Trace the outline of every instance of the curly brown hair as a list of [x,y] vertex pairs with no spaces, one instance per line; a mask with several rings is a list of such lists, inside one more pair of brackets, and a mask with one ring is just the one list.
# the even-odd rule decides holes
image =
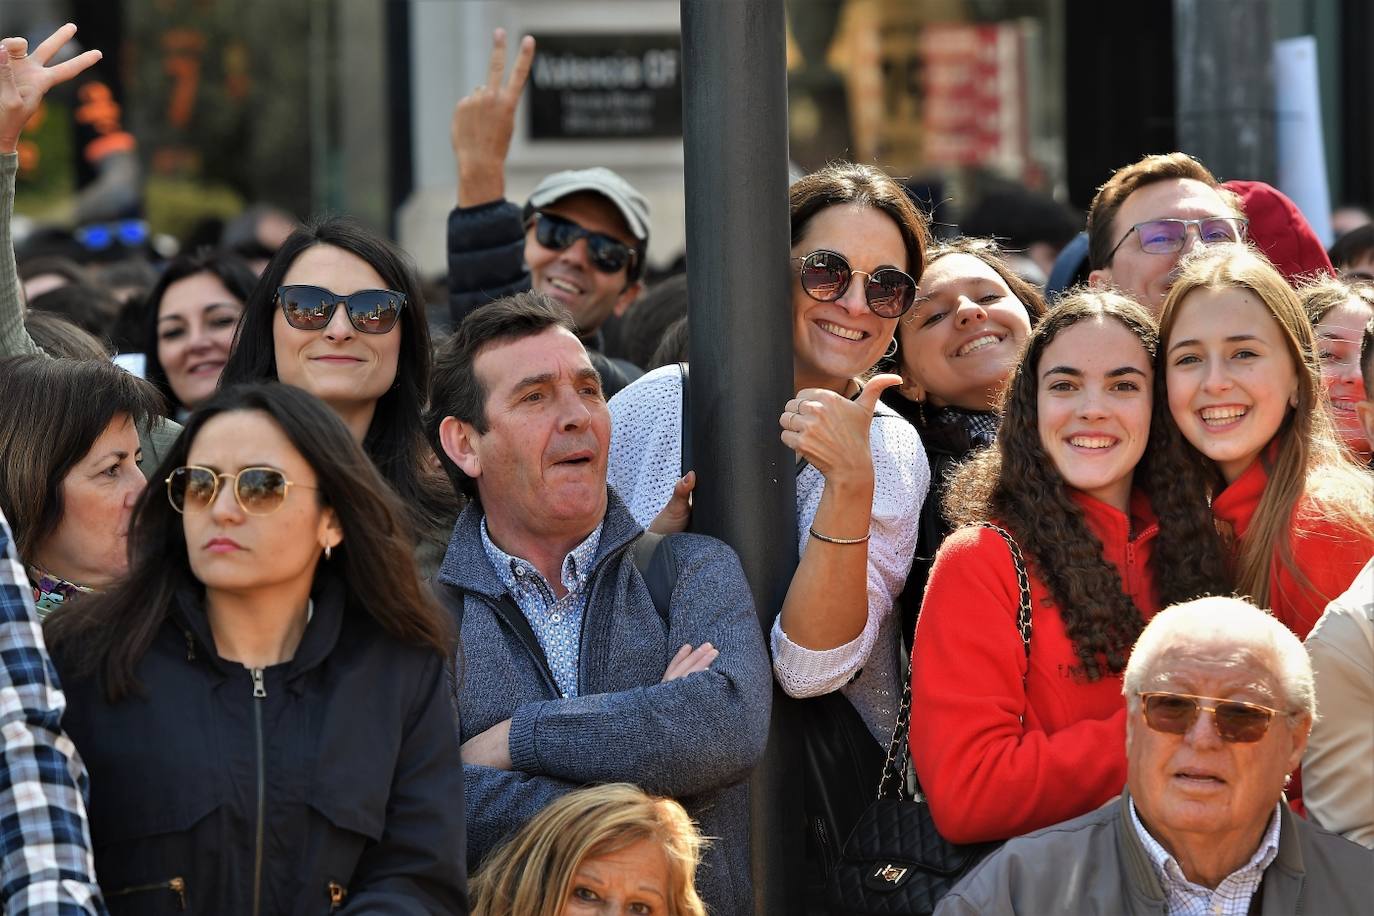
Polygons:
[[[957,525],[996,520],[1014,535],[1033,571],[1051,593],[1089,681],[1123,671],[1132,646],[1143,627],[1142,612],[1124,591],[1118,571],[1103,557],[1104,546],[1088,526],[1083,509],[1071,498],[1070,488],[1045,450],[1038,428],[1038,367],[1044,351],[1061,332],[1079,322],[1112,319],[1136,336],[1152,361],[1159,345],[1154,319],[1139,305],[1119,293],[1107,290],[1080,290],[1050,309],[1035,326],[1003,396],[1001,427],[995,444],[963,465],[949,485],[945,511]],[[1176,538],[1181,517],[1160,513],[1160,529],[1151,563],[1164,603],[1224,591],[1214,571],[1173,550],[1166,561],[1159,548]],[[1187,524],[1211,523],[1210,511],[1205,501],[1185,512]],[[1149,448],[1136,472],[1148,476]]]

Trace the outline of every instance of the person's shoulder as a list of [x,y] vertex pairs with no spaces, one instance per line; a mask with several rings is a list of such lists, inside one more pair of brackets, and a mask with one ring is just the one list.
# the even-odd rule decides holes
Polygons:
[[1319,880],[1333,878],[1339,875],[1359,875],[1366,879],[1374,865],[1374,851],[1345,837],[1327,830],[1319,825],[1303,818],[1293,816],[1285,820],[1285,825],[1295,828],[1300,842],[1304,848],[1304,863],[1311,877],[1315,867],[1324,866],[1323,870],[1330,872],[1324,876],[1316,876]]
[[[1021,874],[1036,874],[1036,869],[1024,867],[1043,862],[1080,861],[1091,851],[1110,850],[1110,855],[1116,855],[1115,835],[1122,821],[1121,801],[1119,796],[1088,813],[1008,840],[981,862],[965,879],[971,883],[978,880],[979,872],[990,874],[1013,868]],[[1045,871],[1046,880],[1055,880]]]
[[1009,571],[1012,567],[1010,550],[1004,539],[992,528],[979,524],[963,525],[952,531],[940,545],[937,555],[947,560],[978,558],[986,559],[993,556],[1000,556],[1006,559],[1006,567]]
[[1374,560],[1371,560],[1359,573],[1345,592],[1330,602],[1305,640],[1309,650],[1322,643],[1345,652],[1357,650],[1361,642],[1367,643],[1369,649],[1374,650]]
[[679,364],[675,363],[660,367],[645,373],[617,392],[610,400],[612,408],[622,404],[642,403],[671,395],[675,396],[681,391],[682,373]]

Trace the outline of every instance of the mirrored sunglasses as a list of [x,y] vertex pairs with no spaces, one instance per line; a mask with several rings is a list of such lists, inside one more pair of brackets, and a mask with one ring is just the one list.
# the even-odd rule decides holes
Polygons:
[[327,327],[337,306],[344,305],[351,324],[359,332],[369,334],[386,334],[394,328],[407,300],[405,294],[393,290],[377,289],[360,290],[349,295],[341,295],[321,287],[310,285],[288,285],[278,288],[277,300],[289,325],[293,328],[305,331],[318,331]]
[[882,268],[870,274],[853,270],[843,255],[829,250],[818,250],[792,260],[800,263],[799,274],[802,289],[815,300],[826,302],[835,301],[844,296],[855,274],[866,277],[864,289],[867,306],[877,315],[884,318],[898,318],[911,308],[915,297],[916,283],[910,275],[894,267]]
[[218,473],[211,469],[199,466],[184,466],[174,469],[166,479],[167,494],[172,507],[180,514],[189,509],[198,510],[212,505],[218,493],[220,479],[231,480],[236,502],[246,514],[260,516],[272,514],[283,505],[291,487],[316,488],[289,481],[281,470],[269,467],[251,467],[243,469],[234,474]]
[[1278,710],[1247,702],[1168,692],[1140,692],[1146,724],[1153,730],[1170,734],[1182,735],[1189,731],[1203,710],[1212,712],[1215,729],[1223,741],[1237,743],[1254,743],[1263,738]]
[[613,274],[634,264],[637,254],[635,250],[609,235],[590,231],[575,222],[559,216],[541,211],[535,216],[535,236],[538,243],[546,248],[559,251],[566,250],[582,238],[587,238],[588,257],[593,267],[604,273]]

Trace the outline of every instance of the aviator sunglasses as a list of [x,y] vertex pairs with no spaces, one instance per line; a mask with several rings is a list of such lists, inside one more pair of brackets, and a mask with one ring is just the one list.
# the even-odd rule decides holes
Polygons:
[[1146,723],[1153,730],[1170,734],[1183,735],[1189,731],[1203,709],[1212,712],[1215,729],[1223,741],[1235,743],[1254,743],[1263,738],[1278,710],[1248,702],[1168,692],[1140,692]]
[[614,274],[628,266],[633,267],[637,254],[635,250],[609,235],[588,230],[577,223],[562,217],[541,211],[535,214],[535,238],[542,247],[560,251],[566,250],[582,238],[586,238],[588,255],[591,264],[600,272]]
[[1144,252],[1152,254],[1168,254],[1180,251],[1185,246],[1189,226],[1196,227],[1201,244],[1209,244],[1242,240],[1245,236],[1249,220],[1242,218],[1211,217],[1198,219],[1179,219],[1167,218],[1145,221],[1132,226],[1107,256],[1110,261],[1122,244],[1134,234],[1138,236],[1141,248]]
[[201,509],[212,505],[217,495],[220,479],[231,479],[236,502],[247,515],[261,516],[272,514],[282,506],[291,487],[317,488],[289,481],[281,470],[269,467],[247,467],[234,474],[216,472],[209,468],[197,466],[182,466],[173,470],[166,480],[168,498],[173,508],[180,514],[188,509]]
[[319,331],[327,327],[338,305],[344,305],[352,326],[362,334],[385,334],[393,329],[407,300],[404,293],[391,290],[373,289],[360,290],[349,295],[341,295],[321,287],[310,285],[288,285],[279,287],[276,297],[288,324],[293,328],[304,331]]
[[871,273],[853,270],[847,260],[840,254],[827,250],[817,250],[803,257],[793,257],[792,261],[800,263],[799,275],[802,288],[813,299],[824,302],[833,302],[844,296],[854,275],[866,276],[864,291],[867,305],[873,313],[883,318],[898,318],[908,311],[914,301],[916,284],[912,277],[896,267],[885,267]]

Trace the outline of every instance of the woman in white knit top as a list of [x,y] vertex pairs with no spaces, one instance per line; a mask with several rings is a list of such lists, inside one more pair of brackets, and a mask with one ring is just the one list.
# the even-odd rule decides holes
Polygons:
[[[899,621],[892,608],[911,564],[920,509],[929,485],[928,466],[916,429],[876,399],[883,389],[901,380],[892,374],[861,381],[888,349],[900,316],[911,307],[929,238],[924,219],[898,184],[875,167],[835,164],[799,179],[791,188],[792,292],[795,397],[782,407],[780,436],[806,462],[797,479],[799,565],[771,634],[775,677],[790,696],[810,697],[842,689],[880,743],[888,741],[901,693]],[[613,397],[609,482],[646,528],[671,499],[680,469],[682,392],[679,368],[671,365],[648,374]]]

